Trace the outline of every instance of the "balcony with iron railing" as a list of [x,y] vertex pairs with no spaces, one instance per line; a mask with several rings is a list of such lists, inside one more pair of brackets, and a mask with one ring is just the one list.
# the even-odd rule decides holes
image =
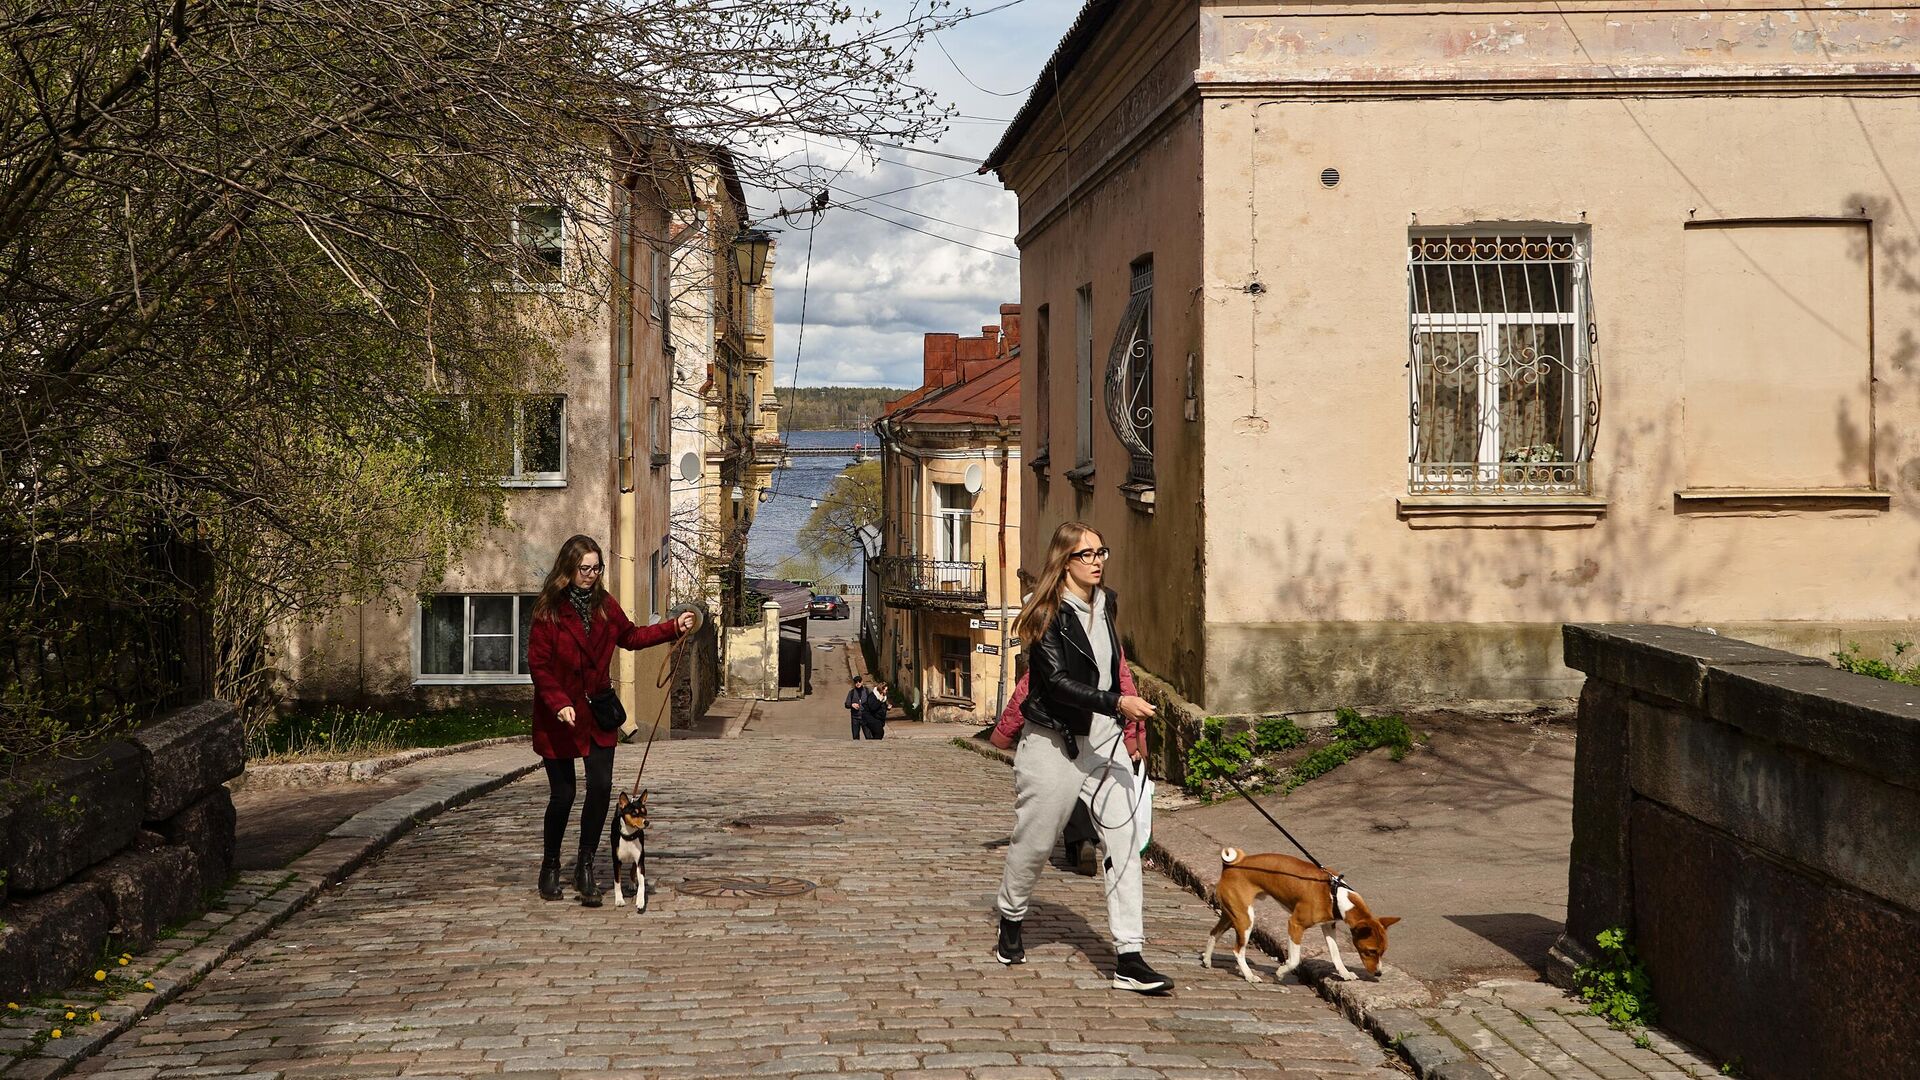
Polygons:
[[984,562],[949,561],[910,556],[881,556],[874,560],[884,602],[889,606],[956,612],[979,612],[986,607],[986,570]]

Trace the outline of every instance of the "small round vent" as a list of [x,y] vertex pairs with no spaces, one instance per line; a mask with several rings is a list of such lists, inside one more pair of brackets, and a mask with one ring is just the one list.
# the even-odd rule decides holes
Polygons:
[[1335,187],[1340,182],[1341,176],[1339,172],[1336,168],[1329,167],[1322,170],[1320,176],[1320,181],[1325,187],[1330,188]]

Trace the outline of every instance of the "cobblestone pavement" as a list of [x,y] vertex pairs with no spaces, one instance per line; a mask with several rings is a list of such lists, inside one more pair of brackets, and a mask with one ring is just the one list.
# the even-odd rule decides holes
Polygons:
[[[1302,986],[1247,985],[1225,971],[1201,971],[1194,954],[1213,917],[1205,905],[1158,874],[1146,877],[1150,960],[1181,980],[1175,996],[1154,1000],[1111,989],[1099,881],[1055,871],[1044,877],[1028,927],[1029,963],[1005,970],[990,959],[991,903],[1010,815],[1010,774],[1004,766],[939,742],[912,740],[842,746],[813,739],[691,740],[656,748],[650,766],[652,899],[648,912],[540,902],[533,889],[544,784],[537,774],[433,820],[80,1067],[80,1075],[305,1077],[522,1075],[948,1077],[1390,1076],[1397,1071],[1377,1043]],[[785,898],[702,898],[679,891],[684,878],[792,877],[819,884],[813,893]],[[838,814],[842,824],[795,827],[729,824],[751,814]],[[621,749],[615,782],[628,782],[638,754]]]

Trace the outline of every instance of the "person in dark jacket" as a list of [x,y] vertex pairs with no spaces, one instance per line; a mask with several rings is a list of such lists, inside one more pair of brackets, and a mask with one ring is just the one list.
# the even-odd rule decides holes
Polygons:
[[544,850],[538,888],[543,900],[562,898],[560,858],[564,832],[575,796],[575,759],[585,759],[586,791],[574,878],[575,893],[585,906],[599,906],[601,893],[593,872],[594,856],[602,839],[611,790],[614,750],[621,732],[598,728],[587,696],[610,686],[610,663],[616,647],[636,650],[670,642],[693,629],[698,617],[687,611],[674,620],[646,626],[633,624],[603,585],[604,563],[600,547],[591,537],[576,535],[564,544],[535,603],[529,633],[527,658],[534,691],[532,737],[534,751],[543,759],[551,791],[544,819]]
[[857,741],[861,738],[863,724],[862,717],[863,707],[867,694],[863,682],[863,676],[854,675],[851,688],[842,705],[850,712],[852,738]]
[[884,729],[890,705],[887,696],[888,684],[877,680],[871,689],[866,694],[860,710],[861,724],[865,737],[870,740],[879,740],[884,738]]
[[1015,823],[997,903],[1001,923],[995,957],[1004,964],[1023,963],[1022,922],[1041,871],[1082,795],[1089,798],[1092,818],[1108,854],[1104,870],[1109,926],[1116,953],[1114,988],[1164,994],[1173,984],[1145,963],[1138,805],[1143,797],[1142,778],[1134,766],[1144,746],[1128,732],[1154,715],[1154,705],[1122,690],[1122,655],[1114,612],[1118,597],[1104,585],[1104,567],[1110,553],[1092,527],[1068,521],[1053,534],[1046,564],[1014,628],[1028,660],[1029,693],[1022,706],[1024,722],[1015,756]]

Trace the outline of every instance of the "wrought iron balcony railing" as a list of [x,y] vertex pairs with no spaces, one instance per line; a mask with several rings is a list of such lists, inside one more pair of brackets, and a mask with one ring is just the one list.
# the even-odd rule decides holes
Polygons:
[[949,561],[907,556],[881,556],[874,560],[884,602],[893,607],[965,611],[983,610],[986,602],[986,575],[984,562]]

